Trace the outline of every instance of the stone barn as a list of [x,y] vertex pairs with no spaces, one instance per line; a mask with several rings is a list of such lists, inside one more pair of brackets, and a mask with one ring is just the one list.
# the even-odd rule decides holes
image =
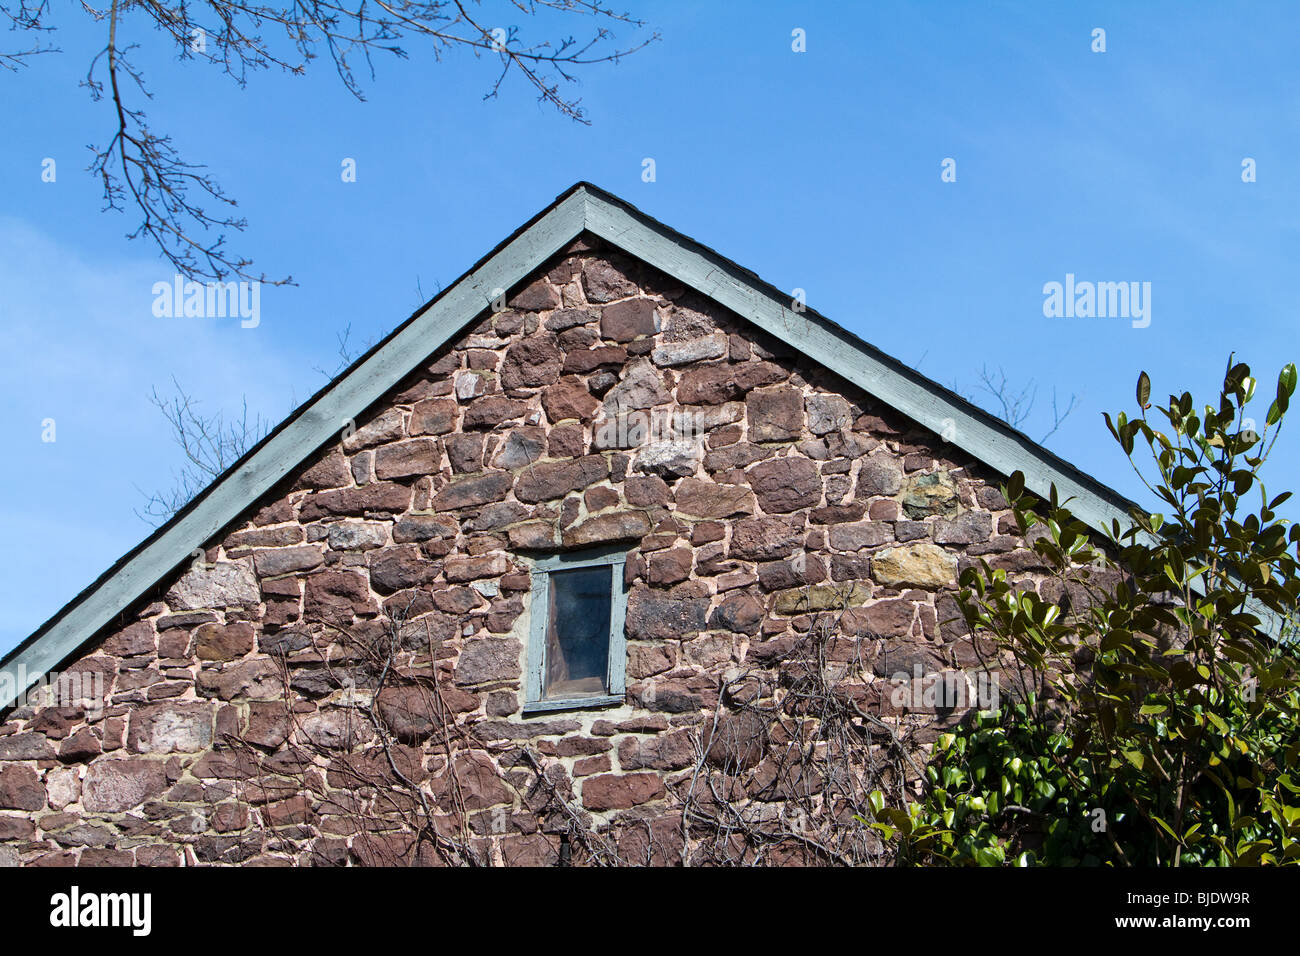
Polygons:
[[960,569],[982,558],[1040,588],[1056,586],[1017,530],[998,486],[1015,469],[1039,495],[1054,484],[1094,528],[1124,516],[1127,502],[1008,427],[712,251],[593,186],[576,184],[301,407],[164,526],[132,550],[0,663],[0,865],[726,865],[888,863],[891,853],[860,820],[872,790],[903,800],[938,734],[1011,689],[994,649],[967,632],[955,600]]

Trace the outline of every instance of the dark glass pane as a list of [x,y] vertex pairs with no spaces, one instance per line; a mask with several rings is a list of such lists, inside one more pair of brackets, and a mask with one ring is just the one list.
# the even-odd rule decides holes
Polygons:
[[602,566],[550,573],[545,685],[543,695],[551,699],[605,693],[610,632],[612,567]]

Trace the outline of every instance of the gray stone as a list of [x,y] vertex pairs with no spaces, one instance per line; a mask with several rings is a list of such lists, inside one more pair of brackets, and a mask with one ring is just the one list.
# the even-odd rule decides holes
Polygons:
[[668,479],[693,475],[697,470],[703,451],[701,443],[695,440],[672,440],[657,442],[644,446],[636,457],[634,469],[643,473],[659,475]]
[[630,410],[648,408],[670,402],[670,397],[665,389],[661,375],[649,362],[642,360],[626,368],[621,382],[606,394],[604,404],[606,418],[614,418]]
[[657,366],[675,366],[700,361],[719,358],[727,354],[728,346],[728,338],[723,332],[712,335],[680,342],[665,343],[658,346],[652,351],[652,360]]
[[260,600],[260,592],[251,557],[237,560],[212,564],[201,563],[194,566],[176,582],[167,594],[166,601],[173,608],[179,610],[193,610],[203,608],[222,608],[232,606],[256,606]]

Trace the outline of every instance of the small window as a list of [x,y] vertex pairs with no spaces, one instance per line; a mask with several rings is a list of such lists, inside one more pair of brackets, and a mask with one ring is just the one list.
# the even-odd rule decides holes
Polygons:
[[626,598],[623,581],[626,552],[622,549],[565,553],[533,561],[525,712],[605,706],[624,703],[625,681],[625,648],[624,625]]

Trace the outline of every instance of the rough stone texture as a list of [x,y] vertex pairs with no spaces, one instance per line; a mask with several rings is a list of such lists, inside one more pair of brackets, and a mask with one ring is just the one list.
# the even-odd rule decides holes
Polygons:
[[872,560],[872,575],[879,583],[892,586],[909,585],[926,588],[955,587],[958,564],[957,557],[933,544],[924,543],[895,548],[887,548],[875,553]]
[[[587,237],[518,285],[506,311],[488,311],[268,495],[90,644],[70,667],[103,676],[102,711],[33,702],[0,715],[0,860],[25,864],[431,864],[447,860],[406,826],[418,803],[397,775],[422,787],[440,833],[488,862],[550,864],[577,850],[559,839],[577,819],[630,858],[681,863],[681,804],[701,753],[710,785],[752,813],[780,816],[791,791],[774,758],[801,718],[788,690],[811,659],[823,659],[847,697],[923,743],[937,732],[936,714],[893,708],[888,675],[983,667],[952,598],[961,561],[985,554],[1033,587],[1045,587],[1040,563],[1015,533],[994,476],[920,428],[662,275]],[[523,685],[532,608],[530,554],[620,544],[626,548],[628,698],[609,708],[523,714]],[[805,647],[831,618],[836,630],[817,656]],[[668,435],[655,430],[674,416],[691,427]],[[809,858],[773,849],[775,860]]]

